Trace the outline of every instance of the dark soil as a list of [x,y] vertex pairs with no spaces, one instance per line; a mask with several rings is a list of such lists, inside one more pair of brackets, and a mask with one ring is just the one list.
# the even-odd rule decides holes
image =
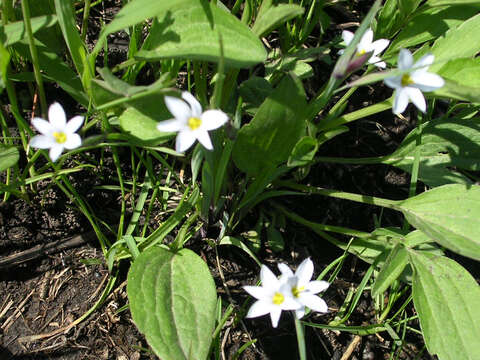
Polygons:
[[[126,304],[126,269],[121,269],[115,288],[99,308],[79,324],[71,325],[89,310],[100,298],[109,276],[98,242],[93,241],[46,255],[41,253],[33,260],[0,269],[0,360],[55,359],[69,360],[86,359],[154,359],[142,335],[136,330]],[[12,254],[91,231],[89,223],[68,198],[50,181],[41,181],[30,194],[30,202],[11,198],[0,206],[0,260]],[[253,339],[259,340],[241,354],[241,359],[298,359],[295,331],[290,314],[283,314],[278,329],[272,329],[268,318],[261,318],[227,323],[221,334],[223,359],[230,359],[242,345]],[[400,171],[381,165],[362,166],[319,164],[312,168],[304,182],[313,185],[395,199],[407,198],[409,176]],[[385,155],[393,151],[414,125],[408,118],[404,121],[385,113],[355,122],[348,133],[339,136],[322,147],[319,156],[356,157]],[[308,201],[289,198],[281,202],[309,220],[367,231],[373,231],[375,218],[381,219],[382,226],[399,226],[403,221],[397,213],[351,202],[321,197],[310,197]],[[307,347],[310,359],[391,359],[392,338],[386,333],[358,338],[351,334],[306,327]],[[248,298],[240,286],[255,283],[258,268],[252,260],[233,248],[219,248],[220,265],[223,275],[221,279],[214,249],[198,236],[187,244],[207,261],[216,282],[218,293],[226,303],[232,302],[240,308]],[[265,246],[259,256],[274,271],[277,263],[284,262],[294,266],[309,255],[314,262],[317,274],[342,253],[301,225],[288,222],[283,235],[288,239],[285,250],[276,254]],[[118,192],[99,190],[94,186],[115,181],[115,167],[106,155],[102,167],[73,174],[70,178],[79,194],[87,200],[98,217],[110,225],[118,222],[120,203]],[[323,296],[330,308],[329,314],[312,314],[307,320],[325,324],[332,320],[350,288],[358,286],[368,266],[350,255],[338,277]],[[362,325],[375,323],[375,309],[370,295],[365,292],[347,325]],[[411,332],[396,359],[433,359],[425,352],[422,337]],[[92,9],[92,27],[87,35],[93,40],[98,34],[100,19],[107,23],[118,9],[119,1],[103,1],[102,8]],[[368,9],[370,2],[361,2],[352,11],[338,6],[332,9],[333,24],[361,20],[359,9]],[[385,98],[386,89],[366,89],[358,92],[350,106],[352,110]],[[121,36],[113,42],[114,55],[108,61],[121,62],[127,49]],[[126,159],[124,174],[132,173]],[[100,153],[93,152],[87,156],[100,159]],[[350,347],[354,348],[350,356],[344,358]],[[339,27],[332,27],[332,33],[337,33]],[[415,311],[411,306],[408,310],[412,316]],[[74,105],[68,111],[75,112]]]

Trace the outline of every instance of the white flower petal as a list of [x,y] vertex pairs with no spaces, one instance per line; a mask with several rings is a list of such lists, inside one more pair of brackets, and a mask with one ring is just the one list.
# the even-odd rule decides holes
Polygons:
[[349,45],[352,40],[354,36],[354,33],[347,30],[343,30],[345,31],[342,31],[342,35],[341,35],[343,40],[347,46]]
[[413,87],[408,87],[404,89],[413,104],[421,111],[425,113],[426,111],[426,102],[421,90]]
[[376,56],[385,50],[388,45],[389,45],[390,41],[386,39],[379,39],[372,43],[373,55]]
[[69,134],[68,133],[66,142],[62,144],[65,148],[70,150],[73,149],[77,148],[80,146],[81,146],[82,141],[80,136],[78,134],[74,133],[73,134]]
[[344,49],[341,49],[338,51],[338,55],[342,55],[345,51]]
[[184,101],[174,97],[169,96],[165,96],[164,100],[167,107],[170,112],[176,119],[181,120],[181,121],[186,123],[187,119],[192,116],[192,111],[190,107]]
[[291,277],[295,276],[294,275],[293,271],[291,270],[289,266],[284,263],[280,263],[279,265],[278,263],[278,268],[282,274],[282,276]]
[[182,121],[175,119],[171,119],[169,120],[161,121],[161,122],[157,124],[157,129],[161,132],[175,132],[179,131],[183,129],[185,125]]
[[275,329],[278,325],[279,319],[281,315],[281,309],[273,308],[270,312],[271,322],[272,320],[272,325]]
[[431,64],[433,64],[434,60],[434,55],[432,54],[426,54],[415,63],[413,67],[416,68],[422,68],[426,71]]
[[297,318],[298,319],[302,319],[305,314],[305,307],[303,306],[299,309],[295,310],[295,314]]
[[65,127],[65,132],[68,133],[74,133],[82,126],[84,118],[82,117],[84,116],[76,116],[74,117],[68,121]]
[[413,57],[410,51],[406,49],[401,49],[399,53],[398,61],[398,65],[399,69],[404,70],[410,69],[412,67],[413,63]]
[[199,142],[207,149],[209,150],[213,150],[213,145],[209,136],[208,132],[205,130],[198,130],[194,132],[194,133]]
[[56,143],[53,137],[42,135],[36,135],[31,139],[29,144],[31,147],[43,149],[51,148],[51,147],[56,145]]
[[369,28],[363,35],[357,47],[358,50],[362,50],[363,49],[367,51],[367,52],[370,51],[373,39],[373,31]]
[[228,120],[228,117],[223,111],[219,110],[208,110],[201,114],[200,118],[202,122],[202,128],[206,130],[213,130],[218,128],[225,124]]
[[200,117],[202,113],[202,109],[201,105],[195,97],[190,93],[186,91],[182,92],[182,98],[190,105],[192,112],[192,116],[195,117]]
[[279,282],[277,278],[273,272],[265,265],[262,265],[261,268],[260,272],[260,276],[261,282],[263,286],[267,287],[267,286],[274,289],[278,288]]
[[63,145],[57,144],[55,144],[50,148],[49,153],[50,159],[54,162],[59,158],[64,148]]
[[257,299],[263,299],[267,298],[271,296],[271,293],[264,288],[265,287],[257,286],[244,286],[243,289],[251,295]]
[[176,151],[182,153],[192,146],[196,139],[195,135],[190,131],[181,131],[177,134],[176,141]]
[[49,106],[48,115],[49,121],[55,129],[62,130],[65,128],[66,122],[66,116],[63,107],[58,103],[56,102]]
[[302,293],[301,298],[300,298],[302,303],[306,306],[315,311],[324,313],[328,312],[328,307],[325,301],[319,297],[318,296],[307,293]]
[[285,298],[283,302],[279,305],[282,310],[295,310],[301,308],[302,304],[299,301],[292,297],[288,296],[285,293]]
[[310,292],[313,294],[317,294],[317,293],[325,291],[329,286],[330,285],[329,283],[325,281],[320,281],[316,280],[310,282],[305,286],[305,290]]
[[386,67],[386,63],[382,61],[377,61],[381,59],[376,57],[376,61],[368,61],[373,64],[377,67],[383,69],[387,68]]
[[385,78],[384,81],[385,84],[390,87],[395,89],[402,88],[401,80],[401,76],[395,76],[393,77]]
[[312,277],[313,275],[314,267],[313,262],[309,259],[311,258],[306,258],[298,267],[295,273],[295,275],[298,279],[298,286],[306,286]]
[[34,126],[37,131],[44,135],[50,135],[54,130],[54,129],[51,124],[47,121],[41,118],[35,117],[32,121],[32,125]]
[[409,96],[407,91],[404,90],[407,88],[399,88],[395,91],[393,108],[392,109],[394,114],[399,114],[403,112],[406,108],[408,104],[409,100]]
[[411,86],[419,89],[424,92],[433,91],[442,87],[445,83],[442,77],[436,74],[427,72],[419,73],[416,71],[411,74],[411,79],[415,82]]
[[271,310],[271,306],[268,302],[264,301],[256,301],[250,308],[246,316],[248,318],[252,318],[264,315],[270,312]]

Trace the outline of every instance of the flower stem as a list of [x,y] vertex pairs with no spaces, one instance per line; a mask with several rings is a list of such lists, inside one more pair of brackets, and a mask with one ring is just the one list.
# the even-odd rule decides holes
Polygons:
[[305,360],[307,359],[306,354],[306,347],[305,343],[304,330],[303,326],[298,318],[294,315],[293,314],[294,318],[295,326],[297,336],[297,340],[299,352],[299,356],[300,360]]
[[40,101],[42,117],[46,119],[47,105],[46,98],[44,89],[43,84],[43,80],[40,71],[37,49],[34,42],[33,34],[31,24],[30,14],[30,10],[28,0],[22,0],[21,2],[25,28],[26,32],[33,64],[34,72],[35,79],[37,84]]

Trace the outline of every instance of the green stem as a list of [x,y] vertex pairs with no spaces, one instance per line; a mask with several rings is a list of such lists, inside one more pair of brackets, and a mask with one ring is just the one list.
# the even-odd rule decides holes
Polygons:
[[344,115],[327,122],[320,123],[317,129],[323,131],[337,127],[354,121],[386,110],[392,107],[392,102],[391,98],[384,101],[358,110]]
[[389,160],[389,156],[382,156],[378,157],[355,158],[348,158],[326,157],[316,157],[314,161],[317,163],[323,162],[326,163],[351,164],[375,164],[384,163]]
[[85,0],[84,10],[83,15],[82,23],[81,36],[82,41],[84,41],[85,42],[88,24],[88,19],[90,11],[91,3],[91,1],[89,0]]
[[31,55],[32,59],[32,63],[34,70],[34,74],[35,78],[38,88],[38,93],[39,93],[42,117],[46,118],[47,109],[47,105],[45,93],[43,85],[43,80],[41,75],[37,50],[34,41],[32,29],[31,25],[30,10],[28,0],[21,0],[23,18],[27,35]]
[[313,187],[305,185],[297,184],[292,182],[286,181],[276,181],[274,185],[288,187],[288,188],[305,192],[312,194],[327,196],[348,200],[371,205],[380,206],[396,210],[398,210],[398,205],[399,201],[392,200],[375,197],[371,196],[352,193],[344,192],[338,190],[328,189],[317,187]]
[[297,340],[299,352],[299,356],[300,360],[305,360],[307,359],[306,352],[306,348],[305,341],[303,324],[300,321],[294,314],[294,318],[295,326],[297,336]]

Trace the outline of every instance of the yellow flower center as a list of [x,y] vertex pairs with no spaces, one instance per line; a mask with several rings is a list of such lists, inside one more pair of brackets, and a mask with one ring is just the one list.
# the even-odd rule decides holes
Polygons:
[[365,53],[366,55],[366,51],[363,49],[358,51],[357,50],[356,56],[359,57],[364,55]]
[[295,295],[293,296],[297,298],[301,295],[299,294],[305,290],[305,287],[304,286],[298,287],[294,286],[292,289],[292,294]]
[[282,304],[284,301],[284,297],[281,293],[277,292],[276,292],[273,297],[273,304],[278,305]]
[[408,86],[414,83],[414,82],[411,78],[409,74],[404,74],[401,79],[401,85],[404,87]]
[[63,132],[54,132],[53,135],[54,138],[57,143],[62,144],[66,142],[67,140],[67,135]]
[[199,128],[200,127],[202,122],[200,118],[194,117],[190,117],[188,120],[188,126],[189,126],[191,130],[195,130]]

